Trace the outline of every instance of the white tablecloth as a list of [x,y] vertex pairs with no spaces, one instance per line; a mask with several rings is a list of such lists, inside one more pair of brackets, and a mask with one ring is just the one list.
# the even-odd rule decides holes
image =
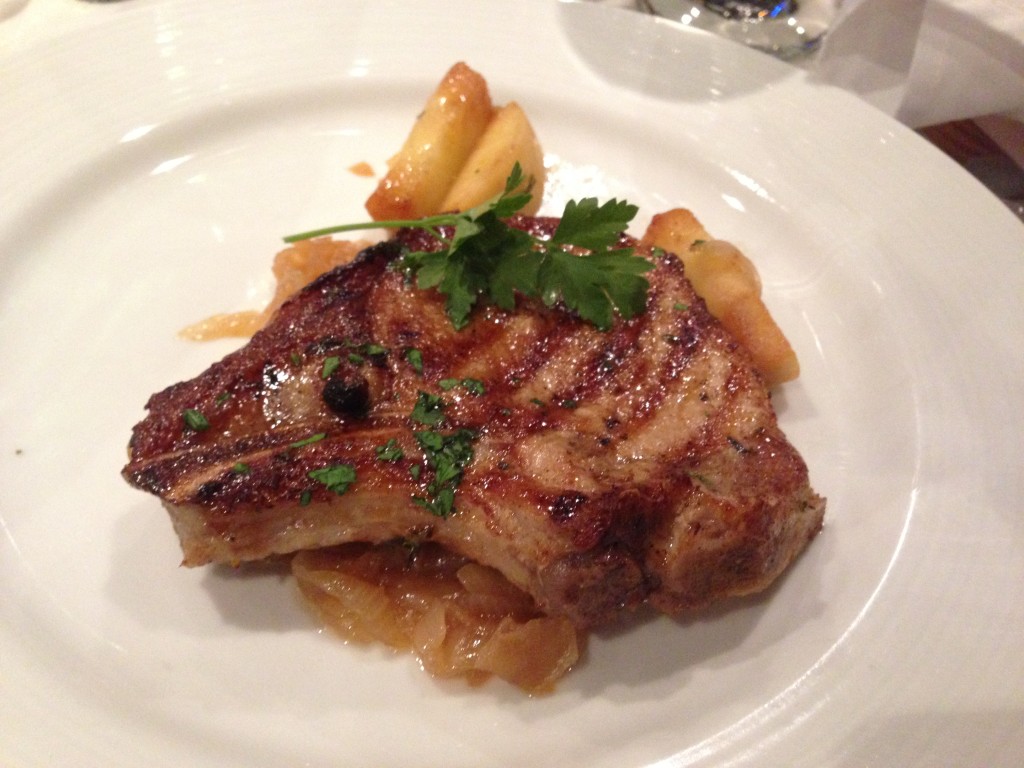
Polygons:
[[[952,120],[1004,113],[1024,121],[1024,0],[844,0],[839,19],[816,57],[799,64],[809,77],[822,79],[852,91],[913,128]],[[78,0],[0,0],[0,54],[20,51],[38,42],[73,31],[76,25],[90,24],[115,11],[115,3]],[[613,6],[637,8],[641,0],[596,0]]]

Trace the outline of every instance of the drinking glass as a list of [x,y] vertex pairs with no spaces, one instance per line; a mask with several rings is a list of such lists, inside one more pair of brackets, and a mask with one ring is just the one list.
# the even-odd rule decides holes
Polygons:
[[642,0],[650,12],[698,28],[705,29],[784,59],[797,59],[816,50],[834,18],[838,0]]

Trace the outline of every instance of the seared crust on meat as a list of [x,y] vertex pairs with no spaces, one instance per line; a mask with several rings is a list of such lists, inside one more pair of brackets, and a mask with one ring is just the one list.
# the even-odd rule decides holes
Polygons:
[[[148,400],[148,416],[134,428],[125,479],[164,500],[182,544],[185,565],[244,561],[350,541],[431,540],[501,571],[549,613],[566,615],[581,627],[607,623],[645,602],[669,614],[763,589],[780,574],[820,528],[825,503],[809,486],[807,467],[778,426],[769,393],[744,351],[708,312],[673,255],[653,252],[647,312],[603,332],[559,309],[522,299],[515,313],[478,306],[465,330],[455,331],[445,314],[443,296],[411,287],[402,272],[390,268],[404,245],[431,247],[429,235],[405,230],[313,282],[281,307],[271,323],[242,348],[190,381],[171,386]],[[433,472],[427,467],[415,478],[409,469],[424,462],[414,433],[425,428],[409,418],[422,391],[444,399],[442,431],[473,430],[474,458],[465,469],[450,516],[437,517],[414,500],[425,497]],[[353,466],[357,478],[341,496],[308,473],[340,463]],[[515,223],[538,234],[553,232],[554,220],[523,218]],[[202,412],[210,426],[196,431],[181,420],[187,408]],[[402,449],[403,459],[382,460],[375,449],[390,443]],[[462,386],[444,389],[452,380],[482,382],[483,394]],[[421,372],[408,361],[410,349],[422,354]]]

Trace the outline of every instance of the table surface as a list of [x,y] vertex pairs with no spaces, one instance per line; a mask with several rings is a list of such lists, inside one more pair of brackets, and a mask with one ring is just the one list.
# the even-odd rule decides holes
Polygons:
[[997,196],[1024,222],[1024,123],[1000,117],[983,117],[977,119],[953,121],[919,129],[918,133],[963,166]]

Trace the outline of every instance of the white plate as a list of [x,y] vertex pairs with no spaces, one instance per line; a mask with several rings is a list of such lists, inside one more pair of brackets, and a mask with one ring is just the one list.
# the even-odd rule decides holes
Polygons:
[[[0,73],[5,122],[0,137],[0,472],[0,761],[16,766],[306,766],[1019,765],[1024,758],[1024,488],[1020,466],[1024,418],[1024,229],[975,182],[913,134],[856,101],[764,56],[636,14],[581,5],[473,0],[231,2],[136,0],[81,31],[8,58]],[[270,291],[269,263],[283,233],[358,218],[373,181],[346,170],[361,160],[380,171],[441,74],[459,58],[486,74],[496,101],[519,100],[534,121],[559,179],[548,206],[571,195],[626,196],[649,214],[678,204],[693,208],[713,233],[739,243],[761,268],[768,301],[802,357],[804,374],[777,397],[783,425],[809,462],[815,486],[830,498],[825,530],[771,594],[678,622],[663,620],[594,638],[586,661],[549,697],[529,699],[498,681],[478,689],[430,680],[410,658],[345,645],[316,629],[279,573],[179,568],[177,543],[159,503],[119,479],[128,434],[150,392],[199,372],[233,345],[192,345],[174,336],[182,325],[216,311],[258,306]]]

